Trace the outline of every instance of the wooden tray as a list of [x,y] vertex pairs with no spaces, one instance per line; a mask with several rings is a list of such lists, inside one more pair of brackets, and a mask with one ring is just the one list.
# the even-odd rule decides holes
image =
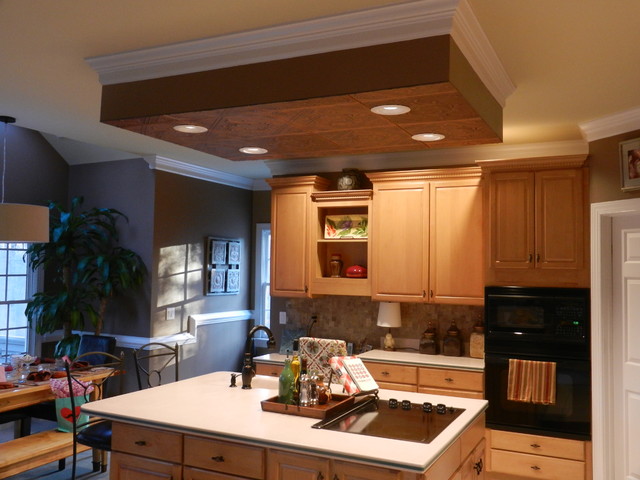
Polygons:
[[318,405],[303,407],[295,405],[279,403],[277,396],[261,401],[261,406],[263,411],[267,411],[292,415],[321,419],[340,413],[350,407],[354,402],[354,397],[346,395],[333,394],[331,399],[326,405]]

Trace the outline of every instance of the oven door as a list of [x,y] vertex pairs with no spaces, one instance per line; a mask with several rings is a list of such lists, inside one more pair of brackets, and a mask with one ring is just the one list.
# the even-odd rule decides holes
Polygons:
[[[591,391],[589,360],[545,358],[531,356],[486,354],[485,359],[485,392],[489,405],[486,418],[487,428],[583,440],[590,440],[591,410]],[[556,361],[556,403],[551,406],[507,400],[509,357],[527,360]]]

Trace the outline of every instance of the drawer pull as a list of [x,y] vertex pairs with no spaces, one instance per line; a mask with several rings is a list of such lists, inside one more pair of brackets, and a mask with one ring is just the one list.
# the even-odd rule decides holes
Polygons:
[[448,377],[444,379],[445,381],[450,383],[454,381],[453,378]]
[[536,465],[532,466],[531,465],[531,469],[537,471],[542,469]]
[[383,371],[380,373],[384,376],[388,376],[391,374],[387,371]]
[[145,446],[147,445],[146,441],[142,440],[134,441],[135,445],[140,446]]
[[217,456],[215,456],[211,457],[212,460],[216,462],[220,463],[225,461],[224,457],[221,455]]
[[272,371],[271,374],[271,376],[278,377],[279,377],[279,373],[275,371]]
[[473,467],[477,474],[479,476],[483,469],[483,462],[481,458],[479,461],[475,463]]
[[317,479],[318,480],[324,480],[324,477],[322,473],[320,472],[318,472]]
[[534,443],[535,444],[531,444],[530,446],[535,449],[542,447],[538,444]]

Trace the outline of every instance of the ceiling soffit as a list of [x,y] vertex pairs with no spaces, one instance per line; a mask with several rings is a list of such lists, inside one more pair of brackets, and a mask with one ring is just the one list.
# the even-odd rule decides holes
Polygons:
[[[232,160],[285,159],[406,151],[501,142],[503,97],[498,100],[480,78],[451,35],[441,34],[428,37],[231,66],[164,77],[112,83],[103,86],[101,120],[105,123]],[[388,103],[409,105],[412,111],[404,116],[383,117],[370,113],[371,106]],[[184,123],[203,125],[209,129],[208,133],[191,135],[174,132],[172,126]],[[444,133],[446,140],[430,144],[412,140],[411,135],[425,132]],[[238,151],[240,146],[260,146],[268,149],[270,153],[251,157]],[[466,49],[475,43],[462,39]],[[490,82],[494,91],[498,82]],[[463,25],[474,23],[457,21]]]

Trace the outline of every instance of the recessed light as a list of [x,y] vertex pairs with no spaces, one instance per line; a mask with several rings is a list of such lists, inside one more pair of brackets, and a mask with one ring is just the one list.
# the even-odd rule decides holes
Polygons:
[[240,152],[253,155],[264,154],[268,152],[268,150],[260,147],[243,147],[239,149]]
[[380,105],[372,108],[371,109],[372,112],[381,115],[399,115],[407,113],[411,110],[409,107],[402,105]]
[[182,124],[184,125],[177,125],[173,127],[173,129],[179,132],[186,133],[203,133],[208,131],[209,130],[205,127],[196,125],[186,124]]
[[418,134],[414,135],[411,137],[413,140],[425,142],[429,142],[438,141],[444,139],[445,137],[444,135],[435,133],[421,133],[423,134]]

